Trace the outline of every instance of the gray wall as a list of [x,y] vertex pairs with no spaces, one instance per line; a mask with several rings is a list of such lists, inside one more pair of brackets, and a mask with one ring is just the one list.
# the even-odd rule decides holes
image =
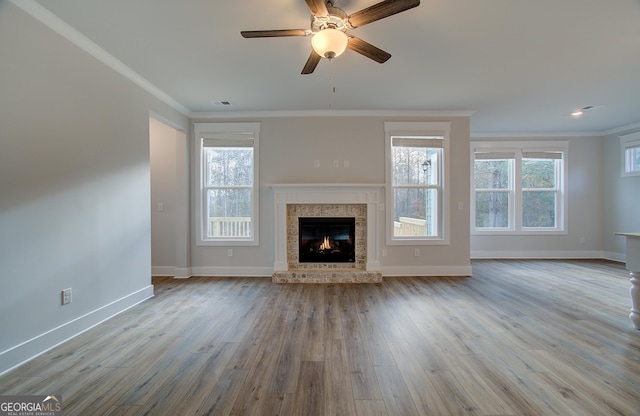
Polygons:
[[[416,269],[423,274],[440,274],[449,267],[469,267],[469,213],[468,209],[469,191],[469,117],[427,118],[388,117],[376,116],[367,117],[345,116],[319,116],[315,117],[266,117],[255,119],[211,120],[197,119],[198,122],[251,121],[261,123],[260,144],[260,245],[256,247],[235,247],[233,257],[227,256],[227,247],[197,247],[192,237],[192,273],[196,275],[270,275],[273,269],[274,255],[274,209],[273,192],[269,185],[280,183],[385,183],[385,144],[384,121],[451,121],[451,205],[456,208],[451,211],[452,221],[451,244],[447,246],[422,246],[420,258],[414,256],[414,246],[402,246],[385,247],[384,225],[379,244],[387,253],[380,258],[383,274],[416,274]],[[192,204],[194,207],[196,190],[192,188]],[[340,162],[340,168],[333,168],[334,159]],[[314,168],[314,160],[320,160],[320,168]],[[463,210],[457,210],[457,202],[463,202]],[[349,168],[343,168],[345,159],[349,161]]]
[[[30,17],[11,3],[1,2],[0,8],[0,201],[0,372],[9,368],[152,294],[151,275],[149,148],[149,114],[151,110],[188,128],[187,119]],[[59,292],[65,288],[73,288],[73,302],[62,307]]]
[[569,141],[568,153],[567,192],[568,197],[567,212],[568,222],[565,235],[533,236],[529,235],[499,236],[471,235],[471,258],[603,258],[603,230],[605,179],[603,175],[603,138],[598,136],[564,137],[546,137],[490,138],[472,138],[472,141],[503,140],[545,141],[543,140]]
[[603,160],[603,178],[606,185],[603,190],[604,212],[603,216],[604,222],[603,233],[604,249],[606,257],[618,260],[624,260],[626,250],[624,237],[614,235],[615,232],[640,232],[640,176],[621,177],[621,149],[619,136],[640,130],[636,128],[635,130],[624,131],[604,137]]

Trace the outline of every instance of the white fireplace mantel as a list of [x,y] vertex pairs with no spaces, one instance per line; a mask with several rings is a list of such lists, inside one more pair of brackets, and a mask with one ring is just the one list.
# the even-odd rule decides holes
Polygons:
[[379,250],[381,213],[384,209],[383,199],[381,191],[385,184],[316,183],[289,183],[287,184],[273,184],[269,185],[274,191],[275,213],[275,252],[274,271],[287,271],[288,267],[287,250],[287,204],[367,204],[367,250],[366,271],[380,271]]

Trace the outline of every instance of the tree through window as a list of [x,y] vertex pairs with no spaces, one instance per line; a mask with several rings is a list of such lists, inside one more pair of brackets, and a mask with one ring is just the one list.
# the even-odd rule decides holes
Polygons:
[[[474,157],[472,182],[474,195],[472,202],[475,208],[474,231],[516,232],[541,231],[551,232],[563,231],[565,220],[564,216],[565,196],[564,187],[566,150],[566,143],[496,142],[475,142],[473,152]],[[550,147],[534,147],[546,144]]]
[[257,221],[257,150],[259,125],[255,123],[196,123],[196,137],[199,165],[198,186],[199,190],[198,203],[198,215],[200,222],[198,241],[200,245],[230,244],[228,243],[257,245]]
[[447,194],[445,186],[449,123],[426,122],[422,123],[401,123],[387,122],[385,126],[387,141],[387,159],[388,163],[387,178],[387,206],[390,207],[388,220],[387,237],[388,244],[415,244],[420,241],[424,243],[437,244],[446,243],[446,226],[447,213],[445,209]]

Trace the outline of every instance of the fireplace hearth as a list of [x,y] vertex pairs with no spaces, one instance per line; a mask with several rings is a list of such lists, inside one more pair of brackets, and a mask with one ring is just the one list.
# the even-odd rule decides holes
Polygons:
[[299,233],[299,241],[298,250],[300,263],[355,263],[355,217],[298,217],[299,223],[298,227]]

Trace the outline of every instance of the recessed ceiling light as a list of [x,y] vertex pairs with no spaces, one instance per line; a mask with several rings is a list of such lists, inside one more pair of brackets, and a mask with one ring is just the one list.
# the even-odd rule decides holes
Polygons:
[[589,106],[585,106],[571,113],[571,116],[575,118],[577,118],[581,117],[584,113],[584,112],[592,109],[595,107],[592,105],[587,105]]

